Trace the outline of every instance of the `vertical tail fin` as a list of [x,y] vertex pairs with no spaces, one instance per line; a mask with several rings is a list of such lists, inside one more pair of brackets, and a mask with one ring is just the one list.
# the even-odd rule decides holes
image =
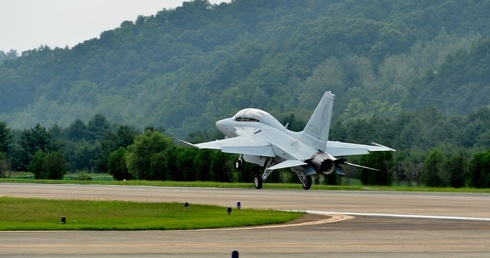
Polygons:
[[318,147],[319,149],[324,151],[326,148],[326,143],[328,139],[329,131],[330,127],[333,104],[335,95],[329,91],[324,93],[324,94],[313,113],[303,131],[306,134],[312,138],[315,140],[314,145]]

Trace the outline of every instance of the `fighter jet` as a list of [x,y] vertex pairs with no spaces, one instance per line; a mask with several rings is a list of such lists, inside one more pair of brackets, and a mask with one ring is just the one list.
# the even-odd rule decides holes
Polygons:
[[260,189],[274,170],[289,168],[297,175],[305,190],[311,189],[312,181],[312,176],[318,173],[328,175],[334,172],[344,176],[341,164],[374,170],[375,169],[347,162],[344,158],[336,158],[336,156],[362,155],[374,151],[395,151],[394,149],[375,143],[371,145],[365,145],[328,140],[332,110],[335,95],[327,90],[321,99],[305,127],[303,131],[299,132],[290,131],[275,118],[267,112],[259,109],[248,108],[238,111],[233,117],[220,120],[216,122],[216,126],[226,137],[225,139],[195,144],[180,140],[181,142],[199,149],[217,149],[225,153],[240,154],[235,167],[240,168],[244,161],[265,167],[264,173],[254,175],[254,187]]

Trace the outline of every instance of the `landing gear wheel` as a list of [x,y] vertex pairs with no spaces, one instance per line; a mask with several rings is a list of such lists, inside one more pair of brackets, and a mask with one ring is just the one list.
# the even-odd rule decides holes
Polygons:
[[241,168],[242,170],[243,165],[243,161],[241,160],[237,160],[235,164],[236,169],[240,170]]
[[256,189],[262,189],[263,181],[261,175],[255,175],[254,178],[254,185]]
[[312,180],[311,175],[310,177],[309,175],[305,177],[305,182],[304,180],[303,186],[304,190],[308,190],[310,189],[312,184]]

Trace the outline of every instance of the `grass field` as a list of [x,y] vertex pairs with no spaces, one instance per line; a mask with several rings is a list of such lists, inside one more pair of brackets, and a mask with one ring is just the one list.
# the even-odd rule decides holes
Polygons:
[[[230,216],[226,207],[191,204],[186,208],[183,203],[146,203],[122,201],[93,201],[71,200],[51,200],[28,198],[22,198],[0,197],[0,231],[12,230],[178,230],[247,226],[284,223],[301,217],[304,213],[296,212],[287,212],[268,210],[239,209],[233,208]],[[62,225],[61,220],[64,215],[66,223]]]

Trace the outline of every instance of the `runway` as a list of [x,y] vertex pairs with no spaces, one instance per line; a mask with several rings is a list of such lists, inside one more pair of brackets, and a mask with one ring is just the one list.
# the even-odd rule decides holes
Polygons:
[[[8,184],[0,184],[0,195],[8,196],[72,199],[128,200],[151,202],[183,202],[233,206],[240,200],[242,207],[308,211],[319,214],[334,214],[330,216],[318,215],[309,215],[297,223],[313,222],[327,219],[327,223],[316,223],[293,226],[240,229],[176,231],[127,231],[121,232],[105,231],[13,232],[0,232],[0,257],[188,257],[230,257],[233,250],[239,251],[241,257],[393,257],[488,257],[490,253],[490,195],[482,194],[383,192],[325,191],[192,188],[176,188],[124,186],[75,185]],[[328,219],[341,216],[339,220],[328,223]]]

